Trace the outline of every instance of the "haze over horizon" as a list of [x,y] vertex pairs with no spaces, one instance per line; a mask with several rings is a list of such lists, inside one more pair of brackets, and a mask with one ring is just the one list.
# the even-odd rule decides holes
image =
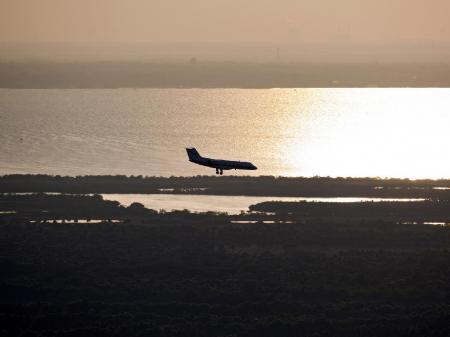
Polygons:
[[182,58],[190,56],[218,60],[244,60],[269,61],[273,60],[294,61],[302,60],[337,61],[447,62],[450,54],[450,2],[443,0],[434,0],[432,7],[425,0],[369,1],[346,0],[342,1],[323,0],[315,2],[287,0],[277,1],[261,0],[237,1],[205,0],[181,1],[107,0],[90,1],[86,0],[42,0],[38,1],[4,0],[0,4],[0,42],[3,59],[27,58],[100,59],[133,59]]

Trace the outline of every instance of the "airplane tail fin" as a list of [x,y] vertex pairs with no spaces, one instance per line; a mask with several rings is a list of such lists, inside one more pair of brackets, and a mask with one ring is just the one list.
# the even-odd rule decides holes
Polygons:
[[193,161],[198,160],[202,158],[198,152],[195,148],[186,148],[187,153],[190,161]]

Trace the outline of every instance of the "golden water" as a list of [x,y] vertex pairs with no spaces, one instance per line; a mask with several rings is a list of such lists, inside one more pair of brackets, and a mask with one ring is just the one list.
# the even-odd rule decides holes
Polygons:
[[331,176],[366,176],[428,178],[450,178],[450,89],[272,89],[268,90],[206,89],[22,90],[0,90],[0,173],[43,173],[67,175],[92,174],[160,175],[164,176],[181,175],[214,174],[214,170],[189,163],[183,148],[194,146],[205,156],[252,161],[259,169],[253,172],[232,171],[224,174]]

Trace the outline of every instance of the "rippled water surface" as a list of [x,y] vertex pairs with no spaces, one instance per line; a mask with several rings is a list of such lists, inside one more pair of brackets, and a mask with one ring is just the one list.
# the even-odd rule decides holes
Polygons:
[[[192,164],[186,161],[185,147],[195,145],[202,155],[231,159],[252,161],[260,169],[245,174],[257,175],[386,176],[420,178],[450,178],[450,89],[272,89],[268,90],[210,89],[16,90],[0,89],[0,173],[43,173],[67,175],[102,174],[151,175],[183,175],[214,174],[214,170]],[[235,170],[225,174],[242,174]]]

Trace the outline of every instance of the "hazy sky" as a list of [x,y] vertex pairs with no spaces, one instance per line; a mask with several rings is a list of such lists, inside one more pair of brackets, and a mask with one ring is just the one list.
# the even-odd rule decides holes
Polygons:
[[208,42],[221,43],[301,43],[305,42],[334,43],[382,43],[393,44],[434,42],[446,44],[450,42],[450,0],[264,0],[0,0],[0,41],[25,42],[133,42],[170,43]]

